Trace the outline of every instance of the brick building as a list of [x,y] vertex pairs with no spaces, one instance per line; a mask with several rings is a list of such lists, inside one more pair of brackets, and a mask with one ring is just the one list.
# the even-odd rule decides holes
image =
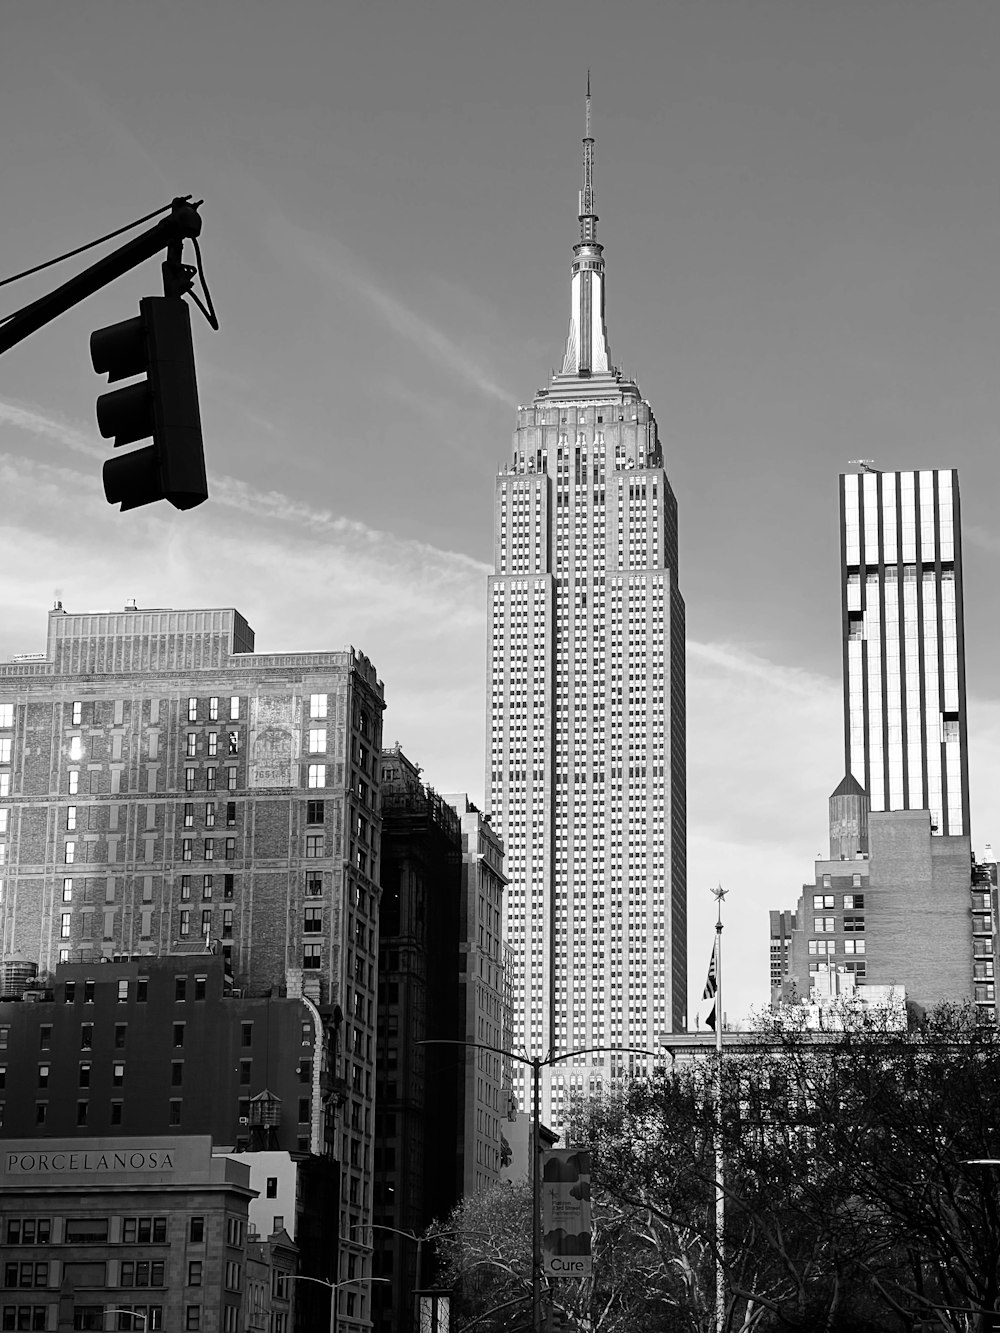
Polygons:
[[[342,1122],[333,1129],[334,1148],[343,1163],[340,1277],[364,1275],[369,1257],[356,1237],[370,1214],[380,824],[378,759],[381,743],[382,686],[369,660],[356,651],[258,654],[249,624],[232,608],[178,611],[129,607],[120,612],[69,614],[59,605],[50,613],[46,653],[0,666],[0,953],[38,966],[43,983],[61,963],[163,955],[191,945],[210,948],[222,961],[226,988],[250,997],[289,991],[344,1016],[339,1074],[349,1090]],[[359,1285],[341,1294],[341,1329],[354,1333],[368,1318],[366,1290]]]

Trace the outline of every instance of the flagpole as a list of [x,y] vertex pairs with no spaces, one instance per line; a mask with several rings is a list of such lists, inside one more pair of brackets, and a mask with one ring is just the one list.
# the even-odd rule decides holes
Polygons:
[[723,1133],[723,1098],[722,1094],[723,1028],[722,924],[721,913],[722,902],[727,893],[720,884],[712,892],[717,901],[717,916],[714,954],[716,990],[715,999],[715,1045],[716,1049],[714,1138],[716,1183],[715,1213],[716,1277],[716,1333],[724,1333],[726,1318],[725,1265],[725,1163]]

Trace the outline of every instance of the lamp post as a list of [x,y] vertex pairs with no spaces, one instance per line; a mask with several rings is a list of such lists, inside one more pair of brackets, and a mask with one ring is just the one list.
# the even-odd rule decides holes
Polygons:
[[109,1307],[104,1310],[104,1314],[123,1314],[132,1316],[134,1318],[142,1319],[144,1333],[148,1326],[148,1316],[141,1312],[121,1307]]
[[376,1282],[388,1282],[388,1279],[365,1276],[366,1277],[351,1278],[336,1282],[332,1282],[302,1274],[287,1274],[287,1280],[291,1282],[302,1281],[309,1281],[330,1288],[330,1316],[329,1327],[330,1333],[336,1333],[337,1327],[337,1294],[340,1288],[349,1285]]
[[[400,1229],[383,1224],[365,1223],[355,1223],[349,1229],[349,1233],[358,1230],[377,1230],[392,1233],[403,1237],[414,1242],[417,1247],[413,1297],[421,1289],[423,1245],[425,1238],[413,1232]],[[416,1302],[414,1298],[413,1305],[416,1310]]]
[[540,1069],[580,1056],[602,1052],[634,1053],[656,1057],[657,1053],[640,1048],[603,1046],[576,1050],[559,1054],[550,1051],[546,1057],[521,1055],[484,1043],[454,1039],[426,1039],[416,1044],[441,1044],[460,1045],[468,1048],[487,1050],[531,1067],[533,1080],[532,1151],[531,1188],[532,1192],[532,1333],[542,1333],[541,1306],[541,1281],[542,1259],[540,1203],[541,1196],[540,1151]]

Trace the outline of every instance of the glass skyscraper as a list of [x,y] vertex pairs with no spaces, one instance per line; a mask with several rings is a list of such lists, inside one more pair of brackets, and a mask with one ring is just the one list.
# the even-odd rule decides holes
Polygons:
[[842,598],[843,607],[846,768],[867,790],[872,811],[929,809],[933,831],[941,835],[969,834],[969,802],[959,487],[955,470],[887,472],[866,471],[841,476]]
[[[656,1049],[660,1034],[684,1026],[686,987],[686,888],[684,607],[678,586],[676,502],[666,474],[656,420],[637,387],[611,360],[605,318],[605,267],[593,197],[593,145],[588,98],[578,240],[572,267],[570,325],[562,368],[518,415],[511,454],[497,475],[494,512],[495,572],[489,579],[488,805],[506,847],[505,937],[511,953],[515,1049],[543,1056],[606,1047]],[[543,1116],[556,1129],[563,1123],[571,1096],[651,1064],[645,1056],[604,1050],[578,1056],[543,1071]],[[530,1106],[527,1070],[515,1065],[521,1106]]]

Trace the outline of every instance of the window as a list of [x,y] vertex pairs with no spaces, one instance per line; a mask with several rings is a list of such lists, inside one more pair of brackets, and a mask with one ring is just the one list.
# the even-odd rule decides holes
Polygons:
[[176,1048],[182,1048],[184,1045],[184,1033],[185,1023],[175,1023],[173,1026],[173,1046]]
[[120,978],[117,983],[117,1003],[127,1003],[129,996],[129,978]]
[[235,801],[227,801],[226,806],[226,821],[227,827],[235,827],[237,818],[237,806]]
[[195,978],[195,1001],[203,1001],[206,999],[207,985],[207,975],[197,975]]
[[65,1244],[78,1243],[86,1243],[90,1244],[107,1243],[108,1237],[109,1223],[107,1218],[85,1218],[79,1219],[67,1218],[64,1225],[64,1240]]
[[322,946],[319,944],[308,943],[303,945],[303,961],[302,965],[304,969],[318,970],[321,966],[321,958]]
[[861,916],[844,916],[843,929],[845,933],[863,933],[865,929],[865,919]]
[[235,859],[236,855],[236,839],[232,837],[225,838],[224,851],[225,859]]
[[120,1087],[124,1085],[125,1069],[125,1065],[124,1061],[115,1061],[112,1066],[112,1085],[115,1087]]
[[198,701],[196,697],[192,697],[188,699],[187,718],[188,722],[196,722],[198,719]]
[[308,753],[313,754],[325,753],[327,746],[327,732],[325,728],[309,728],[307,742]]
[[240,716],[240,700],[239,696],[232,696],[230,699],[230,720],[238,720]]
[[219,698],[214,696],[209,699],[209,720],[214,721],[218,720],[219,712]]
[[201,925],[201,932],[202,936],[207,936],[211,934],[212,928],[212,911],[210,908],[202,910]]
[[189,1223],[189,1240],[193,1243],[200,1243],[204,1241],[205,1219],[203,1216],[191,1216]]
[[82,722],[82,701],[74,701],[72,704],[72,725],[80,725]]
[[175,979],[175,1002],[183,1002],[186,998],[186,976],[177,976]]
[[0,704],[0,727],[9,728],[13,726],[13,704],[8,703],[4,704]]
[[127,1031],[127,1024],[122,1023],[114,1025],[114,1036],[113,1040],[115,1049],[124,1049],[126,1045]]
[[77,807],[75,806],[68,806],[66,812],[66,828],[71,831],[77,829]]
[[73,864],[75,861],[75,850],[76,846],[75,841],[67,841],[64,850],[64,860],[66,864]]
[[306,843],[305,854],[306,858],[317,859],[323,855],[323,850],[324,836],[321,834],[310,834],[306,836]]
[[322,824],[324,819],[324,802],[321,800],[309,800],[307,803],[307,823],[312,824]]
[[203,888],[202,897],[204,901],[211,900],[213,896],[214,877],[210,874],[203,875]]
[[316,789],[326,787],[326,764],[310,764],[307,768],[307,784],[309,789]]
[[224,874],[224,900],[232,900],[234,896],[235,878],[234,874]]
[[304,927],[304,933],[322,933],[322,907],[305,907]]
[[113,1125],[120,1125],[122,1122],[123,1106],[123,1101],[113,1100],[110,1104],[111,1108],[110,1123]]
[[223,914],[223,920],[222,937],[225,939],[231,939],[233,934],[234,914],[232,909],[224,909]]
[[197,770],[193,767],[185,767],[185,791],[194,791],[196,788],[196,778]]
[[216,818],[216,803],[213,801],[206,803],[204,816],[205,826],[210,828],[215,826]]
[[204,841],[204,855],[203,859],[207,860],[214,859],[214,854],[215,840],[211,837],[206,837]]
[[184,803],[183,824],[186,829],[194,826],[194,803]]
[[6,1245],[22,1245],[49,1244],[51,1237],[51,1220],[46,1218],[9,1218],[7,1222],[6,1239]]
[[208,740],[207,753],[209,757],[216,757],[218,754],[218,732],[213,731],[208,734]]
[[211,791],[216,789],[217,783],[217,767],[209,765],[206,769],[206,789]]
[[177,1099],[172,1099],[169,1103],[168,1123],[172,1126],[181,1126],[181,1121],[182,1100]]
[[834,908],[835,903],[833,895],[820,895],[818,894],[813,896],[813,906],[815,910],[830,909]]
[[234,765],[227,768],[227,785],[229,790],[236,790],[238,785],[237,773],[237,769]]
[[72,918],[70,913],[62,913],[60,917],[60,938],[66,939],[70,938],[71,932],[71,922]]
[[228,742],[227,749],[228,755],[233,756],[239,754],[239,733],[232,730],[228,732]]
[[199,1260],[188,1261],[187,1286],[202,1286],[203,1262]]
[[92,1049],[93,1041],[93,1023],[85,1023],[81,1025],[81,1049],[87,1050]]
[[78,794],[79,788],[79,770],[73,769],[68,772],[68,795],[74,795]]
[[191,861],[193,858],[193,839],[189,838],[183,838],[181,846],[182,861]]
[[187,757],[195,757],[197,753],[197,732],[188,732],[186,736],[186,753]]
[[323,887],[322,878],[317,875],[308,875],[306,881],[306,896],[313,897],[322,895]]
[[181,900],[186,901],[190,899],[191,895],[191,877],[188,873],[181,876],[180,894]]
[[845,894],[843,900],[843,905],[846,910],[863,910],[864,906],[864,896],[861,894]]
[[823,932],[833,932],[836,928],[835,918],[829,917],[815,917],[813,925],[814,931],[818,933]]
[[197,1333],[201,1328],[201,1307],[196,1305],[187,1305],[185,1308],[185,1328],[188,1333]]
[[38,1066],[38,1088],[44,1088],[48,1087],[50,1072],[50,1064],[44,1063]]

